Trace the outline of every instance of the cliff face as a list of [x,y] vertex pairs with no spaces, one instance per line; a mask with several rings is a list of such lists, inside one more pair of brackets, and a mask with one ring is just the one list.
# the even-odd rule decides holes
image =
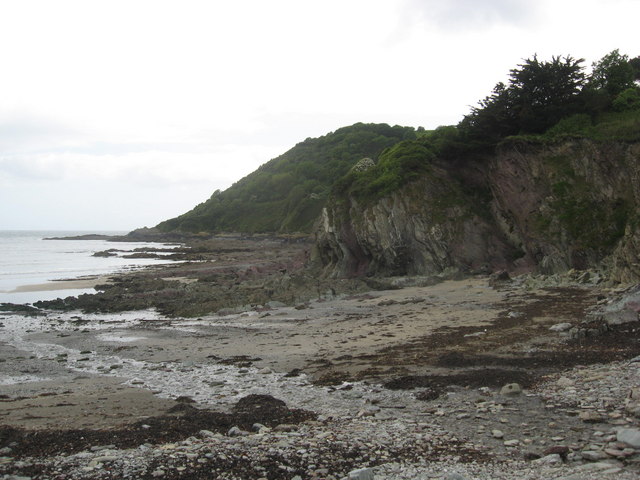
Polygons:
[[584,139],[547,146],[513,143],[500,149],[494,157],[460,165],[432,165],[428,173],[391,195],[373,202],[362,203],[348,194],[331,200],[322,213],[316,233],[317,253],[328,274],[335,276],[371,274],[434,274],[450,269],[465,271],[530,270],[553,273],[575,268],[605,267],[617,279],[626,281],[640,279],[638,213],[640,209],[640,144],[597,144]]

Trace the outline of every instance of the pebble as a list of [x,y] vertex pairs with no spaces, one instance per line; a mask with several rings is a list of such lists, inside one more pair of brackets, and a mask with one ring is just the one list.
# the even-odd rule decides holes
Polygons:
[[512,384],[507,384],[502,387],[500,391],[501,396],[502,395],[517,395],[522,393],[522,387],[517,383],[510,383]]

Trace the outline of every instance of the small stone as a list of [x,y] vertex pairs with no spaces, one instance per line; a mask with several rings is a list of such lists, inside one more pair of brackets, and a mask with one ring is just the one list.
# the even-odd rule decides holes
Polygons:
[[560,455],[565,460],[569,452],[569,447],[564,445],[558,445],[547,448],[543,453],[543,455],[547,456],[548,455],[556,454]]
[[512,439],[514,440],[508,440],[503,442],[503,445],[507,447],[515,447],[519,445],[520,443],[520,441],[516,439]]
[[626,456],[624,452],[621,450],[613,448],[605,448],[604,451],[607,455],[618,458],[622,458]]
[[581,452],[581,455],[584,460],[596,462],[603,460],[608,458],[608,455],[601,451],[589,450]]
[[567,377],[560,377],[556,382],[558,386],[565,387],[575,386],[575,381]]
[[374,471],[370,468],[364,468],[360,469],[353,470],[349,472],[348,477],[351,480],[374,480]]
[[562,464],[563,462],[562,457],[558,454],[550,454],[536,460],[534,460],[530,463],[537,464],[546,464],[544,465]]
[[491,435],[495,438],[497,439],[501,439],[504,437],[504,433],[500,430],[499,430],[496,429],[491,431]]
[[522,387],[517,383],[510,383],[512,384],[507,384],[502,387],[500,391],[501,396],[502,395],[517,395],[522,393]]
[[602,416],[598,413],[592,410],[588,410],[580,412],[579,416],[580,420],[581,420],[586,423],[599,423],[603,421]]
[[280,424],[272,429],[276,432],[291,432],[296,430],[298,426],[291,424]]
[[242,430],[236,426],[233,426],[228,432],[228,436],[234,437],[237,436],[245,436],[249,433]]
[[161,469],[157,469],[151,473],[152,476],[156,478],[161,477],[165,475],[165,471]]
[[445,480],[467,480],[467,478],[462,475],[458,473],[449,473],[445,478],[444,476]]
[[563,332],[571,329],[574,326],[570,323],[561,323],[553,325],[549,329],[550,331],[559,332]]

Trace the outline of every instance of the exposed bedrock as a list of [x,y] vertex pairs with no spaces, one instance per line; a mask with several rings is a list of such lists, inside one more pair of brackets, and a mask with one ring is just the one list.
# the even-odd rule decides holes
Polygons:
[[536,270],[542,273],[558,273],[571,269],[601,268],[614,280],[628,282],[640,280],[640,231],[638,227],[640,200],[640,144],[598,143],[586,140],[572,140],[548,145],[512,142],[499,148],[495,155],[475,160],[433,164],[421,177],[392,194],[374,201],[364,201],[349,194],[332,198],[323,211],[316,230],[316,253],[328,276],[354,276],[372,274],[401,275],[431,275],[449,271],[487,272],[505,269],[512,271]]

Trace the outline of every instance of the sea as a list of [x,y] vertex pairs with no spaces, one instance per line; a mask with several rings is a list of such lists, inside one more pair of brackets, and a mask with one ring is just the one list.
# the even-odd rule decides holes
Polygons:
[[[22,291],[29,289],[24,287],[44,284],[57,280],[65,280],[98,275],[104,275],[134,270],[147,266],[172,262],[164,259],[128,259],[122,257],[137,248],[148,247],[173,248],[175,245],[144,242],[112,242],[105,240],[47,240],[52,237],[67,237],[90,234],[121,235],[127,232],[109,231],[18,231],[0,230],[0,303],[30,304],[40,300],[49,300],[87,293],[95,293],[94,288],[55,289],[55,281],[52,287],[35,291]],[[113,257],[96,257],[92,254],[109,249],[123,250]]]

